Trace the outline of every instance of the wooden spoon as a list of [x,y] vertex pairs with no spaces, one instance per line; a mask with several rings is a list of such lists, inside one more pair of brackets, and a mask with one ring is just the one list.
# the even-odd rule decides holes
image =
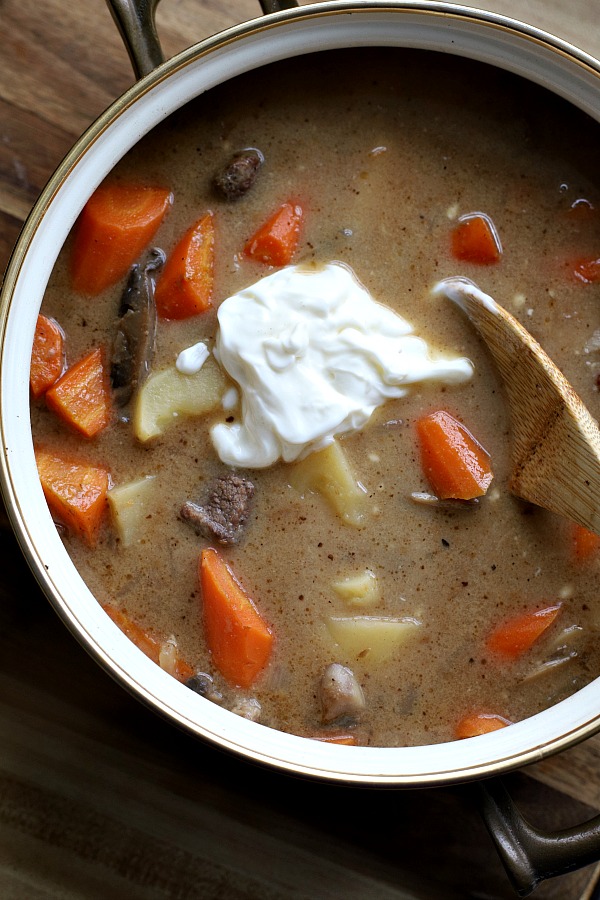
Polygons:
[[467,279],[457,277],[443,280],[434,289],[434,295],[445,295],[464,311],[486,344],[498,368],[508,397],[511,429],[511,453],[513,469],[507,486],[514,495],[566,517],[600,535],[600,430],[597,423],[563,375],[541,347],[514,317]]

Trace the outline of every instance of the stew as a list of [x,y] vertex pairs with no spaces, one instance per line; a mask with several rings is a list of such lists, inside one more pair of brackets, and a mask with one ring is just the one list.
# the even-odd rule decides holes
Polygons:
[[599,541],[557,517],[508,494],[508,418],[501,386],[487,353],[461,312],[432,287],[448,276],[467,277],[519,318],[561,368],[594,415],[600,407],[600,182],[597,164],[600,126],[540,88],[480,64],[429,53],[378,48],[330,52],[278,63],[217,87],[167,119],[122,159],[89,204],[61,253],[46,291],[32,359],[31,421],[42,485],[70,556],[102,606],[129,638],[183,685],[263,725],[315,739],[381,746],[430,744],[508,726],[566,697],[600,674]]

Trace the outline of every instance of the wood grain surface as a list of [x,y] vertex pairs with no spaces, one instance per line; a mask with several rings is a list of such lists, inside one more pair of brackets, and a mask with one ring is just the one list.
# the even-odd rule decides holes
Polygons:
[[[466,789],[391,792],[367,790],[300,781],[256,767],[206,746],[158,718],[119,687],[86,654],[60,622],[34,583],[5,522],[0,528],[0,896],[3,900],[205,898],[220,900],[380,900],[477,898],[491,900],[515,897]],[[128,58],[103,0],[0,0],[0,271],[4,269],[23,222],[49,176],[80,133],[134,80]],[[600,736],[575,748],[509,777],[515,799],[532,821],[543,827],[564,827],[600,811]],[[156,21],[166,57],[195,41],[261,13],[255,0],[162,0]],[[490,0],[474,5],[516,17],[555,34],[600,58],[597,0]],[[595,895],[596,866],[542,884],[534,897],[582,900]]]

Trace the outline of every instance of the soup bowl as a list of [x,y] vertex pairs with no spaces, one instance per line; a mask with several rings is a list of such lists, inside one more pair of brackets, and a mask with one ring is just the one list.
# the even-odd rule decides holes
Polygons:
[[450,4],[413,0],[340,0],[299,7],[264,0],[263,16],[210,37],[164,62],[154,24],[154,4],[113,1],[109,5],[126,43],[139,80],[86,131],[56,170],[28,218],[7,269],[3,283],[0,313],[0,426],[2,430],[1,478],[4,499],[17,539],[38,582],[61,619],[99,664],[140,700],[178,726],[224,750],[288,774],[365,787],[410,788],[483,781],[482,808],[516,889],[524,895],[541,879],[589,862],[600,856],[600,825],[595,821],[561,836],[536,835],[519,817],[499,782],[487,780],[570,747],[600,730],[600,692],[597,680],[558,704],[508,728],[466,740],[415,747],[384,748],[335,746],[277,731],[235,715],[185,688],[140,653],[107,617],[74,566],[53,523],[38,479],[29,416],[29,362],[36,322],[45,288],[60,250],[88,198],[114,166],[151,129],[190,100],[229,79],[272,62],[317,51],[353,47],[404,47],[452,54],[496,66],[544,87],[600,122],[600,63],[582,51],[524,24],[499,16]]

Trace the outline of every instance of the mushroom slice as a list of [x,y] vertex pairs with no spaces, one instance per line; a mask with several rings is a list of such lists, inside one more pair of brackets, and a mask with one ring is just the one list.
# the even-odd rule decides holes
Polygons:
[[126,406],[134,393],[147,377],[150,371],[154,351],[156,334],[156,310],[154,302],[154,292],[156,275],[163,265],[166,257],[162,250],[155,248],[149,252],[144,264],[137,264],[132,267],[119,304],[118,317],[112,349],[110,377],[116,404],[120,407]]
[[209,700],[219,705],[223,704],[224,699],[222,693],[216,688],[213,677],[207,673],[198,671],[185,682],[185,686]]
[[566,663],[575,659],[579,654],[580,645],[583,635],[583,630],[582,626],[575,624],[566,627],[560,631],[546,648],[547,652],[545,658],[535,663],[522,678],[523,683],[531,682],[546,674],[555,670]]
[[344,716],[354,718],[365,708],[365,698],[361,687],[352,671],[348,668],[338,663],[331,663],[324,672],[319,685],[319,697],[321,705],[323,723],[329,723]]

